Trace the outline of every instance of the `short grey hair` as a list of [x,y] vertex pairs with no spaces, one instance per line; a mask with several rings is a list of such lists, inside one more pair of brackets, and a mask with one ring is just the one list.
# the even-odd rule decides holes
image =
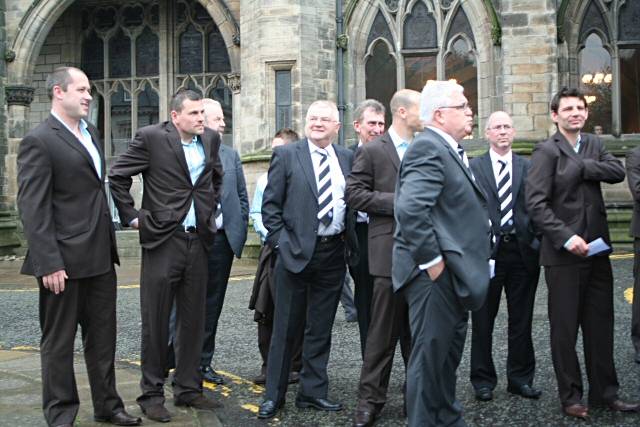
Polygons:
[[375,113],[385,115],[386,110],[382,103],[374,99],[366,99],[359,104],[354,111],[353,115],[354,121],[361,123],[364,119],[364,112],[370,109]]
[[54,69],[52,73],[48,75],[45,84],[48,97],[51,101],[53,98],[53,90],[54,86],[58,86],[62,89],[65,93],[69,84],[73,81],[73,77],[71,74],[72,71],[77,71],[84,74],[81,70],[75,67],[65,66]]
[[463,93],[465,88],[453,81],[438,81],[430,80],[424,87],[421,94],[420,115],[421,120],[426,124],[429,124],[433,122],[433,117],[436,110],[442,107],[450,106],[451,102],[451,95],[457,92]]
[[309,107],[307,111],[306,117],[307,121],[309,117],[309,112],[312,108],[317,107],[321,107],[330,108],[332,111],[332,118],[337,122],[339,122],[339,115],[337,107],[335,103],[331,101],[327,100],[317,100],[312,103]]

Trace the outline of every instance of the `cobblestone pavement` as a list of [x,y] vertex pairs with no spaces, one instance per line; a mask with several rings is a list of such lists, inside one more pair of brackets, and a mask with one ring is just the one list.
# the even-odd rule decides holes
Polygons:
[[[206,385],[210,392],[226,405],[216,415],[168,406],[175,416],[173,425],[284,426],[349,426],[356,402],[355,396],[361,363],[356,323],[345,323],[342,309],[338,308],[333,334],[332,350],[329,365],[330,386],[329,397],[345,404],[345,411],[329,414],[295,408],[294,403],[297,386],[290,387],[285,407],[276,419],[261,422],[254,417],[265,390],[252,384],[251,379],[259,372],[260,358],[257,348],[256,326],[247,307],[255,267],[252,262],[244,261],[235,263],[219,328],[214,367],[228,380],[225,386]],[[469,338],[458,374],[458,396],[464,408],[464,418],[470,426],[568,426],[572,425],[627,426],[640,426],[640,415],[621,415],[602,410],[591,410],[591,420],[579,423],[561,415],[549,349],[548,324],[546,312],[546,284],[541,276],[534,315],[534,340],[537,364],[535,386],[543,390],[542,398],[536,402],[507,394],[505,376],[506,342],[506,305],[503,299],[494,334],[494,357],[499,374],[499,381],[492,403],[475,402],[469,380]],[[21,261],[2,260],[0,266],[0,426],[44,426],[40,408],[39,357],[37,350],[39,339],[37,308],[38,294],[33,280],[17,274]],[[138,277],[139,265],[133,260],[124,260],[123,267],[119,269],[117,370],[118,386],[129,412],[140,415],[135,399],[138,392],[140,326]],[[614,296],[616,315],[615,332],[616,336],[615,353],[622,398],[640,401],[640,366],[634,363],[632,346],[629,336],[631,310],[629,300],[632,283],[632,258],[623,254],[614,256]],[[389,392],[389,400],[376,426],[401,426],[407,424],[402,417],[402,396],[403,370],[400,356],[397,351]],[[82,403],[76,426],[94,426],[84,367],[81,354],[81,343],[77,341],[76,371],[78,375]],[[145,419],[144,425],[156,425]]]

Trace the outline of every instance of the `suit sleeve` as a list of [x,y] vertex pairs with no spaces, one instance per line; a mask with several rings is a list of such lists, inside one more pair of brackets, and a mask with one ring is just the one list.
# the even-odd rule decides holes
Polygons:
[[382,215],[393,216],[394,193],[388,192],[374,191],[374,169],[370,151],[362,147],[355,154],[351,172],[346,181],[346,202],[351,208],[373,214]]
[[279,239],[279,235],[283,225],[283,206],[285,201],[286,187],[286,179],[285,162],[280,147],[277,147],[274,151],[272,156],[268,173],[267,185],[263,193],[262,214],[263,224],[268,231],[266,240],[272,247],[276,247]]
[[29,248],[29,252],[35,276],[40,277],[65,268],[64,261],[57,242],[53,211],[53,170],[50,159],[44,146],[45,143],[35,136],[27,135],[20,144],[17,161],[18,165],[18,188],[17,203]]
[[590,141],[598,144],[599,151],[599,155],[598,159],[587,158],[583,159],[584,168],[583,173],[583,178],[586,180],[606,182],[612,184],[620,182],[624,180],[625,174],[624,168],[621,162],[606,150],[602,141],[593,136]]
[[247,191],[245,178],[242,165],[239,154],[235,150],[234,153],[235,155],[237,191],[239,197],[242,220],[246,227],[248,223],[249,209],[249,203]]
[[118,158],[112,167],[109,174],[109,181],[110,191],[119,213],[122,224],[126,225],[130,224],[132,220],[138,217],[138,211],[134,206],[134,200],[130,194],[130,190],[132,183],[132,177],[147,170],[149,163],[149,155],[146,143],[146,138],[141,132],[137,132],[136,136],[129,145],[128,149]]
[[561,220],[556,216],[551,206],[551,199],[553,194],[553,190],[556,162],[556,155],[548,148],[542,145],[538,145],[533,150],[525,187],[526,204],[532,222],[536,230],[550,239],[555,249],[560,250],[575,233]]
[[627,176],[628,180],[628,184],[631,194],[633,198],[636,203],[640,203],[640,149],[635,149],[628,153],[626,161]]
[[396,224],[401,235],[409,250],[416,265],[423,265],[438,259],[442,255],[436,236],[432,219],[432,214],[434,207],[437,203],[445,181],[443,160],[435,145],[427,141],[417,139],[409,148],[405,154],[401,168],[396,191],[395,208],[395,214]]

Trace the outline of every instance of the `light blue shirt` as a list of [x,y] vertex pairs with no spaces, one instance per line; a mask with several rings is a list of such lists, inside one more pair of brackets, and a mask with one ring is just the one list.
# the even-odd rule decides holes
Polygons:
[[[191,142],[189,143],[182,142],[182,144],[192,184],[195,185],[203,170],[205,165],[205,155],[203,147],[199,140],[198,136],[194,136]],[[195,227],[197,223],[196,219],[195,206],[194,202],[192,199],[190,208],[182,224],[186,228],[191,226]]]
[[404,155],[407,149],[409,144],[412,141],[406,141],[401,138],[395,130],[392,124],[388,130],[389,134],[396,149],[399,159],[402,161]]
[[[102,178],[101,162],[100,155],[92,139],[91,135],[88,130],[88,126],[85,120],[80,119],[79,126],[79,130],[82,137],[77,139],[83,146],[86,149],[92,160],[94,167],[99,178]],[[51,109],[51,115],[57,119],[61,123],[75,136],[77,136],[72,129]]]
[[262,221],[262,216],[261,211],[264,191],[267,185],[268,179],[268,174],[264,173],[258,178],[250,210],[250,216],[252,220],[254,229],[259,236],[262,242],[264,242],[268,233],[268,231]]

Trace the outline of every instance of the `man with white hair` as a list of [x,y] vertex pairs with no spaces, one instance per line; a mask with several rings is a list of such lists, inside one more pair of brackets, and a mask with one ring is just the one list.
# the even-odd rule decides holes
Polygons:
[[295,338],[304,324],[303,353],[298,392],[295,403],[298,408],[313,408],[325,411],[340,411],[343,405],[327,400],[328,387],[327,364],[329,358],[332,328],[346,270],[346,230],[345,180],[351,171],[352,151],[333,144],[340,126],[336,104],[329,101],[315,101],[309,108],[306,116],[305,139],[275,148],[272,157],[262,203],[262,220],[268,231],[266,242],[278,252],[275,268],[275,311],[271,344],[267,365],[266,394],[258,413],[260,419],[272,418],[284,404]]
[[393,252],[392,277],[394,289],[402,293],[407,300],[412,334],[412,351],[407,371],[407,409],[410,426],[465,425],[461,416],[462,408],[455,395],[456,373],[463,352],[469,311],[479,308],[484,302],[489,282],[488,258],[490,254],[489,221],[484,193],[477,184],[468,166],[468,160],[460,141],[472,132],[472,111],[460,85],[450,81],[429,81],[422,92],[420,117],[427,126],[414,140],[405,153],[399,172],[395,200],[395,242]]

